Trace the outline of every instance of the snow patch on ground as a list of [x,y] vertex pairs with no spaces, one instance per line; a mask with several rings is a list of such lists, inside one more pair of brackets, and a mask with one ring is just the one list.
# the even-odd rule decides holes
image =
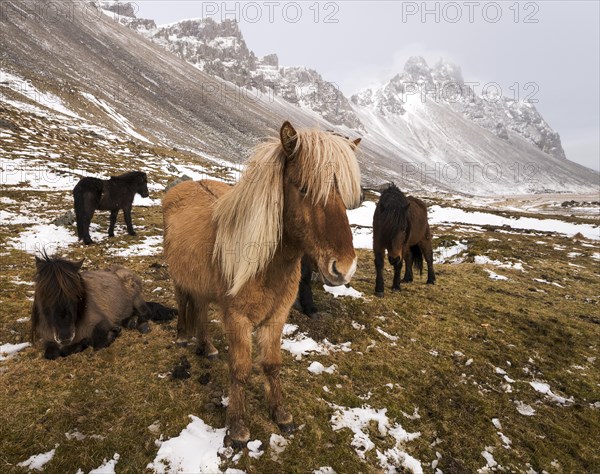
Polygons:
[[474,256],[474,264],[491,265],[496,266],[501,268],[512,269],[518,270],[525,273],[522,262],[503,262],[498,260],[490,259],[489,257],[481,255]]
[[472,225],[481,225],[508,226],[514,229],[521,230],[530,230],[548,232],[553,232],[569,236],[581,233],[585,238],[593,240],[600,240],[600,227],[588,224],[577,224],[563,221],[556,219],[541,219],[528,217],[510,218],[490,213],[480,212],[469,212],[458,208],[446,207],[435,205],[428,208],[429,224],[451,224],[460,223]]
[[533,408],[529,405],[517,400],[515,403],[517,411],[522,415],[527,416],[533,416],[535,413],[535,409]]
[[[308,336],[304,333],[299,333],[290,338],[283,338],[281,345],[282,349],[287,351],[294,355],[297,360],[301,360],[303,356],[313,353],[324,355],[328,355],[334,352],[349,352],[353,349],[350,348],[352,342],[347,342],[339,344],[334,344],[325,339],[321,342],[318,342]],[[284,327],[284,336],[292,334],[297,330],[297,326],[294,328],[289,328],[289,326],[296,326],[294,325],[286,325],[288,328]]]
[[44,465],[51,461],[55,454],[57,445],[54,449],[44,453],[33,455],[26,460],[17,464],[17,466],[23,467],[31,470],[44,471]]
[[346,428],[351,430],[354,434],[351,444],[357,454],[361,459],[365,459],[365,453],[375,448],[375,444],[370,438],[368,432],[369,425],[373,422],[377,424],[379,435],[383,437],[391,436],[395,441],[395,447],[384,451],[376,450],[380,465],[386,472],[391,473],[397,472],[397,468],[401,466],[416,474],[423,472],[420,462],[402,450],[403,445],[407,442],[415,439],[420,436],[419,432],[409,433],[398,423],[391,424],[385,408],[377,410],[367,405],[357,408],[350,408],[329,404],[335,410],[330,422],[334,431]]
[[493,280],[498,280],[505,281],[509,280],[508,277],[501,275],[498,274],[488,269],[483,269],[489,274],[489,278]]
[[279,457],[283,452],[286,448],[290,442],[286,438],[280,435],[273,433],[270,437],[269,443],[270,451],[270,456],[273,461],[278,461]]
[[23,343],[14,344],[8,343],[0,345],[0,361],[3,361],[13,356],[20,351],[32,345],[28,341]]
[[148,256],[157,255],[162,252],[163,236],[145,236],[143,242],[138,244],[133,244],[125,248],[117,249],[112,249],[108,252],[112,255],[123,257],[138,256]]
[[376,330],[385,337],[392,341],[396,341],[398,340],[398,336],[395,336],[390,334],[386,332],[382,329],[380,327],[376,327]]
[[[40,255],[43,251],[50,255],[57,253],[58,249],[64,248],[78,241],[77,236],[72,233],[69,229],[51,224],[39,224],[31,227],[21,233],[16,237],[8,240],[8,244],[14,248],[35,255]],[[98,239],[99,234],[95,233],[91,234],[92,238]]]
[[323,289],[327,292],[331,294],[335,297],[346,296],[357,299],[363,297],[362,293],[349,286],[347,287],[343,285],[337,286],[333,286],[323,285]]
[[89,474],[115,474],[115,468],[121,456],[116,452],[111,460],[104,459],[103,463],[98,467],[89,472]]
[[454,262],[455,263],[461,263],[463,259],[457,257],[462,253],[468,249],[467,245],[463,243],[459,242],[454,245],[447,247],[437,247],[434,251],[434,263],[439,264]]
[[179,435],[166,441],[160,442],[160,447],[154,460],[146,468],[156,473],[192,472],[197,473],[222,473],[220,467],[221,461],[220,454],[224,452],[223,441],[226,434],[226,428],[217,429],[208,425],[200,418],[190,415],[192,421],[183,429]]
[[569,404],[574,403],[573,397],[567,398],[558,395],[554,393],[551,389],[549,384],[545,382],[535,381],[529,383],[534,390],[545,395],[550,399],[559,404]]
[[337,366],[334,364],[326,368],[324,365],[317,361],[313,361],[310,365],[307,370],[312,373],[318,375],[324,373],[332,374],[336,371]]

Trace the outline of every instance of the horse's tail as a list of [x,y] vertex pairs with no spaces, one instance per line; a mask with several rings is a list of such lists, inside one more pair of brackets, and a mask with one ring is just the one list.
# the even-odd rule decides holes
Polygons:
[[410,247],[410,250],[413,264],[413,268],[419,271],[419,274],[422,274],[423,268],[423,254],[419,246],[420,245],[414,245]]
[[85,217],[84,190],[77,184],[73,190],[74,204],[74,208],[76,219],[77,231],[78,239],[81,240],[84,238],[84,223]]

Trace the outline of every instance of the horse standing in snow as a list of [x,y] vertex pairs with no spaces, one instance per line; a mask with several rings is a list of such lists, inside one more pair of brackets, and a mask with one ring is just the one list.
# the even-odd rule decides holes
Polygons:
[[310,129],[296,130],[286,121],[280,131],[280,137],[257,146],[238,184],[233,187],[217,181],[184,182],[171,189],[163,199],[164,233],[164,252],[174,283],[179,310],[178,331],[180,337],[197,336],[201,353],[213,357],[218,353],[208,333],[208,304],[215,301],[220,306],[229,347],[229,361],[231,382],[227,415],[230,439],[235,447],[246,445],[250,435],[245,420],[245,389],[252,367],[252,334],[255,330],[260,361],[266,378],[266,396],[271,415],[283,432],[294,428],[292,415],[283,406],[280,379],[282,330],[298,290],[301,257],[306,253],[314,260],[325,280],[334,285],[348,283],[356,270],[356,259],[346,209],[357,205],[360,198],[360,173],[354,150],[356,145],[350,141],[327,132]]
[[103,180],[92,177],[84,177],[76,185],[73,190],[75,213],[76,217],[78,238],[83,241],[86,246],[93,243],[89,233],[89,227],[95,210],[110,210],[110,223],[108,231],[108,237],[114,237],[114,230],[119,210],[123,210],[127,230],[129,235],[136,235],[132,224],[131,215],[132,204],[136,193],[144,197],[149,197],[146,172],[133,171],[118,176],[114,176],[107,180]]
[[137,328],[143,334],[150,330],[148,323],[151,314],[142,295],[142,283],[139,277],[126,268],[114,266],[107,270],[80,272],[83,261],[74,262],[59,258],[51,258],[45,255],[41,258],[36,257],[36,266],[35,289],[31,320],[32,324],[31,336],[33,342],[36,336],[43,340],[45,348],[44,356],[49,359],[54,359],[60,356],[64,357],[84,350],[91,345],[95,349],[107,347],[114,341],[121,331],[120,325]]
[[428,275],[427,284],[435,284],[435,273],[433,267],[432,237],[427,217],[427,208],[424,202],[414,197],[407,197],[392,183],[388,188],[383,191],[377,204],[373,218],[373,250],[375,257],[376,277],[375,294],[379,297],[384,297],[384,285],[383,272],[385,252],[387,248],[389,262],[394,268],[392,291],[399,291],[403,257],[406,263],[404,282],[411,282],[413,278],[413,266],[422,273],[423,256],[427,263]]

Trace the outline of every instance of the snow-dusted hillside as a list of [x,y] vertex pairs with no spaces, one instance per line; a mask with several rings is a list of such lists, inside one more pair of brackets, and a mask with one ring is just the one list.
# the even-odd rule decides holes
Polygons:
[[276,54],[258,59],[246,44],[236,23],[190,20],[160,27],[135,17],[135,8],[104,1],[91,22],[89,2],[73,2],[73,13],[47,21],[36,13],[35,2],[28,0],[18,2],[5,2],[0,37],[0,100],[7,105],[14,100],[48,111],[58,103],[89,124],[149,145],[186,150],[204,158],[240,163],[246,158],[249,148],[265,135],[272,135],[285,119],[297,125],[334,129],[348,136],[363,136],[359,156],[365,185],[370,186],[393,180],[405,189],[422,194],[439,191],[468,194],[513,194],[548,192],[588,192],[597,188],[598,174],[565,159],[558,137],[531,106],[502,99],[494,105],[478,96],[474,101],[446,101],[414,93],[401,95],[406,83],[439,84],[461,79],[459,69],[443,62],[431,68],[418,59],[409,61],[408,68],[379,90],[364,91],[349,101],[316,72],[304,67],[280,67]]

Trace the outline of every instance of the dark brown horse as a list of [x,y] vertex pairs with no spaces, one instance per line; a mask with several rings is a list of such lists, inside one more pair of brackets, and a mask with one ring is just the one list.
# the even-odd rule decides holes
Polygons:
[[[34,301],[32,308],[32,342],[38,337],[42,339],[45,349],[44,355],[48,360],[82,351],[90,346],[97,349],[109,346],[119,334],[121,325],[136,326],[142,334],[150,330],[147,320],[152,316],[142,296],[142,283],[140,278],[128,269],[116,266],[104,271],[80,271],[83,261],[74,262],[59,258],[52,258],[45,255],[41,258],[36,257],[36,268]],[[137,324],[134,318],[138,313]]]
[[114,176],[107,180],[103,180],[92,177],[83,177],[73,189],[74,204],[77,226],[78,238],[88,245],[93,243],[89,233],[89,227],[95,210],[110,210],[110,223],[107,235],[112,238],[119,210],[123,210],[125,221],[129,235],[135,235],[131,217],[132,204],[136,193],[144,197],[149,197],[146,172],[133,171],[118,176]]
[[346,208],[356,206],[360,198],[360,174],[353,142],[327,132],[310,129],[296,130],[286,121],[280,131],[280,137],[262,144],[255,149],[238,184],[232,187],[216,181],[184,182],[172,188],[163,199],[164,231],[164,252],[174,283],[179,309],[178,331],[181,338],[197,336],[201,352],[209,356],[218,354],[208,332],[208,304],[214,301],[221,307],[228,344],[231,382],[227,415],[230,437],[235,447],[244,446],[251,436],[245,421],[245,389],[252,367],[252,335],[255,331],[259,359],[266,379],[266,397],[271,416],[284,432],[294,428],[292,415],[283,405],[280,379],[282,330],[298,290],[301,257],[306,254],[312,257],[325,280],[338,285],[350,281],[356,269],[356,259]]
[[435,278],[433,263],[432,237],[427,218],[427,208],[424,202],[414,197],[407,197],[392,183],[388,188],[383,191],[375,209],[373,220],[373,251],[375,256],[376,278],[375,293],[379,298],[384,296],[384,285],[383,270],[385,253],[387,249],[389,263],[394,267],[392,291],[399,291],[402,263],[403,257],[406,262],[404,282],[411,282],[413,278],[413,266],[422,272],[424,256],[427,263],[428,274],[427,283],[434,284]]

